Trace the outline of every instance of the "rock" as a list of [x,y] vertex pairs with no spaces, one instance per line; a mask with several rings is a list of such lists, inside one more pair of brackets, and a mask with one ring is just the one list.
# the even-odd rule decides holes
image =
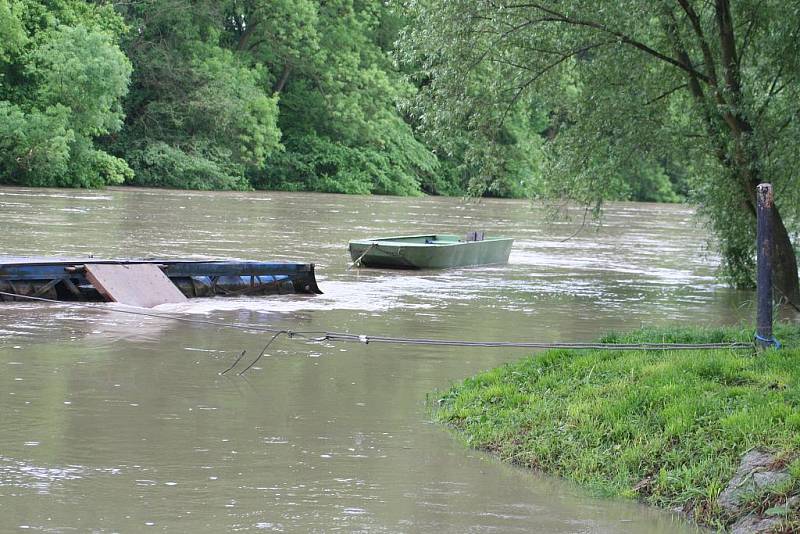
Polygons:
[[[762,489],[782,483],[791,478],[786,468],[775,468],[774,465],[779,465],[775,456],[765,451],[754,449],[745,454],[737,471],[719,497],[718,503],[722,509],[732,515],[736,515],[737,510],[745,499]],[[737,525],[747,517],[736,523]]]
[[781,526],[782,522],[781,518],[761,518],[755,515],[749,515],[742,518],[730,527],[730,534],[756,534],[769,532],[776,528]]

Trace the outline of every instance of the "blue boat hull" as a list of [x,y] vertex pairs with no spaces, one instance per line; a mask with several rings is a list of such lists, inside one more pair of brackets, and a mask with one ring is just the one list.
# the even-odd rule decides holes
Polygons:
[[217,260],[163,260],[159,259],[105,260],[92,258],[72,259],[25,258],[0,258],[0,293],[0,301],[24,300],[10,295],[32,296],[57,300],[105,300],[85,277],[83,266],[88,263],[97,264],[137,264],[146,263],[159,265],[167,277],[189,298],[223,295],[231,296],[303,293],[322,293],[316,282],[313,264]]

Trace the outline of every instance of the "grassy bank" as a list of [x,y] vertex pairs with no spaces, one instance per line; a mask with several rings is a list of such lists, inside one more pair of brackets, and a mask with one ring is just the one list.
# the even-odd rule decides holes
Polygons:
[[[751,495],[741,514],[779,515],[800,526],[798,511],[784,503],[800,489],[800,410],[800,328],[784,326],[776,331],[785,348],[756,355],[752,352],[693,350],[661,352],[552,350],[478,375],[438,396],[433,417],[456,428],[470,446],[491,451],[507,461],[571,479],[601,494],[632,497],[660,507],[685,510],[699,522],[715,527],[726,527],[738,519],[720,509],[717,499],[736,470],[743,454],[754,447],[767,449],[788,465],[792,480],[769,491]],[[749,341],[753,329],[694,330],[648,331],[606,336],[605,342],[694,342]]]

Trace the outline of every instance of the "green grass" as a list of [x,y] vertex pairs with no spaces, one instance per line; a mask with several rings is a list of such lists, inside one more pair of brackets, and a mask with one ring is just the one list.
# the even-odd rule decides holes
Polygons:
[[[779,326],[776,336],[785,344],[783,349],[763,352],[690,350],[661,352],[552,350],[472,377],[440,396],[432,411],[436,420],[454,426],[472,447],[488,450],[511,462],[574,480],[601,494],[637,498],[654,505],[691,511],[698,522],[721,528],[736,519],[724,516],[715,501],[735,471],[743,454],[753,447],[766,447],[792,462],[800,450],[800,328]],[[609,334],[604,342],[671,342],[696,343],[752,340],[752,329],[678,329],[640,331],[629,334]],[[800,488],[797,477],[790,486],[776,489],[777,494],[754,496],[752,510],[798,492]],[[789,521],[797,521],[796,511],[789,511]]]

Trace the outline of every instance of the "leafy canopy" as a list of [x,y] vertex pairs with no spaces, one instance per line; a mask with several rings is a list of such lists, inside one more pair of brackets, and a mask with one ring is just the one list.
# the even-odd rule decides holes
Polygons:
[[[712,2],[626,0],[612,3],[569,0],[556,3],[486,0],[420,0],[409,3],[414,22],[402,41],[405,57],[419,65],[428,81],[416,106],[422,122],[434,135],[447,136],[459,124],[487,124],[499,129],[517,109],[538,101],[549,114],[550,128],[544,150],[543,186],[545,194],[592,204],[623,195],[633,186],[627,177],[643,178],[647,169],[683,169],[672,177],[676,181],[691,173],[690,193],[706,216],[723,253],[725,273],[738,285],[751,285],[753,268],[755,184],[770,180],[776,187],[778,204],[789,228],[797,228],[799,184],[790,169],[800,163],[795,140],[798,134],[800,7],[776,0],[764,2],[716,0]],[[779,213],[775,221],[778,289],[797,296],[797,272],[789,236]]]
[[289,2],[285,9],[304,17],[289,15],[276,20],[272,18],[285,3],[271,3],[268,9],[260,2],[237,3],[242,9],[232,28],[240,51],[266,66],[272,75],[274,91],[280,95],[279,124],[287,151],[273,157],[265,170],[251,174],[253,181],[259,187],[315,190],[346,193],[417,194],[423,177],[433,173],[437,164],[436,158],[417,138],[398,110],[397,102],[413,95],[416,90],[393,65],[389,54],[392,38],[388,37],[396,28],[392,13],[384,3],[347,0]]
[[268,73],[259,65],[251,65],[225,46],[223,7],[216,2],[165,1],[148,0],[135,3],[119,3],[118,8],[133,29],[123,45],[134,63],[133,89],[125,104],[126,124],[121,136],[112,143],[113,150],[130,162],[136,174],[131,183],[141,185],[211,189],[245,189],[250,187],[244,175],[248,169],[261,168],[270,154],[280,148],[280,132],[277,126],[277,99],[264,90]]
[[0,181],[32,185],[95,187],[111,183],[120,183],[132,174],[127,164],[95,146],[95,138],[119,131],[122,124],[121,98],[127,93],[131,65],[116,43],[123,26],[120,18],[108,6],[97,6],[75,1],[65,1],[54,4],[33,1],[19,2],[0,0],[0,134]]

